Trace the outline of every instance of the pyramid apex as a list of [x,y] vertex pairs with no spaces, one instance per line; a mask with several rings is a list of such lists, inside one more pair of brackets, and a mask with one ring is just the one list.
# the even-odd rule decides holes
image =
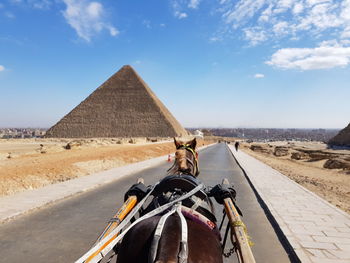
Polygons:
[[136,70],[130,65],[123,65],[115,74],[115,75],[124,74],[129,74],[136,75],[138,78],[139,76]]
[[124,65],[123,64],[122,68],[132,68],[132,66],[128,64]]
[[135,71],[135,69],[130,65],[123,65],[121,69],[119,70],[124,70],[122,69],[127,70],[131,70]]

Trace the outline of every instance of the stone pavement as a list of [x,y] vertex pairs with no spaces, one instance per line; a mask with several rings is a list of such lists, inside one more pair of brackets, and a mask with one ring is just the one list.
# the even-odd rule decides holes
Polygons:
[[[41,207],[71,196],[94,188],[114,181],[131,174],[157,165],[168,160],[167,159],[168,155],[159,157],[135,163],[101,172],[81,177],[60,183],[53,184],[40,188],[32,190],[27,190],[13,195],[2,197],[0,199],[0,223],[11,219],[22,214]],[[206,145],[208,146],[199,147],[197,151],[200,151],[212,145]]]
[[248,178],[278,224],[283,233],[301,261],[304,263],[346,263],[350,263],[350,217],[349,215],[280,173],[269,166],[241,151],[236,152],[233,146],[228,145],[235,158],[244,171]]

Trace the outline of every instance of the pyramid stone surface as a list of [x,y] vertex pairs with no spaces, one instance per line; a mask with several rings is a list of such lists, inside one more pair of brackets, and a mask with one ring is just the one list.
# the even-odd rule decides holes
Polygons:
[[161,137],[184,136],[188,133],[162,103],[130,65],[122,66],[122,68],[99,87],[89,96],[56,124],[47,131],[46,137],[75,138],[110,137]]
[[345,146],[350,146],[350,122],[349,125],[340,131],[336,136],[331,139],[328,143],[332,145]]

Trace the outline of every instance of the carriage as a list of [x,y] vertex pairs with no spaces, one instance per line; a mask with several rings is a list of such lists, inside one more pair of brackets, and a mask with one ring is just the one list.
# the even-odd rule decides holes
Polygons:
[[[213,262],[218,263],[223,262],[223,257],[228,257],[235,253],[240,263],[254,263],[255,259],[250,248],[251,243],[248,237],[246,227],[241,220],[241,212],[235,202],[236,192],[226,179],[220,184],[210,187],[205,186],[197,177],[199,173],[198,162],[198,155],[196,151],[196,138],[186,143],[174,139],[176,148],[174,164],[169,168],[167,176],[154,185],[146,186],[141,178],[125,193],[124,204],[111,219],[91,249],[75,262],[77,263],[98,262],[110,262],[115,259],[117,263],[148,263],[152,262],[161,263],[165,262],[192,263],[200,262],[207,263]],[[219,225],[213,210],[212,199],[224,207],[222,220]],[[229,233],[233,247],[226,253],[225,248]],[[223,227],[227,221],[227,228]]]

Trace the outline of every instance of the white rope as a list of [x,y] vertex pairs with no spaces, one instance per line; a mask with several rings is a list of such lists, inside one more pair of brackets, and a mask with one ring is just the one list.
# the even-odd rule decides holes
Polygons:
[[157,254],[159,243],[164,227],[165,223],[169,216],[176,212],[176,205],[174,205],[172,209],[161,217],[156,228],[156,230],[152,241],[151,248],[149,256],[149,262],[155,262],[155,261]]
[[181,206],[180,204],[177,208],[177,212],[180,218],[181,222],[181,243],[179,255],[178,254],[179,259],[179,263],[187,263],[188,259],[188,228],[186,220],[181,211]]
[[191,209],[196,210],[201,203],[202,203],[202,199],[198,198],[199,197],[192,196],[191,198],[194,203],[191,208]]

